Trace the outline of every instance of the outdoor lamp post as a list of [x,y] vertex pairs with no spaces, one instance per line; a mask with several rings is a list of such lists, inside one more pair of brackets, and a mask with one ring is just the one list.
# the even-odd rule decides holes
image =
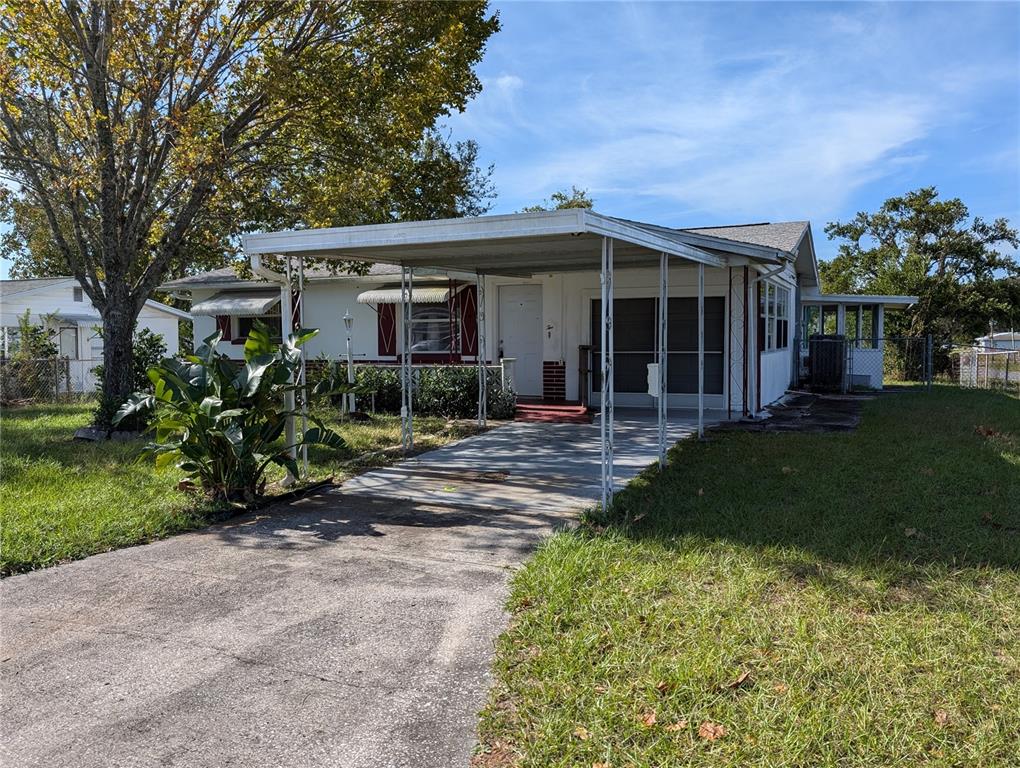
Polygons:
[[[352,348],[352,336],[353,318],[348,309],[343,317],[344,324],[346,329],[346,347],[347,369],[347,378],[349,386],[355,384],[355,375],[353,363]],[[347,396],[348,413],[356,411],[355,397],[353,392],[349,392]]]

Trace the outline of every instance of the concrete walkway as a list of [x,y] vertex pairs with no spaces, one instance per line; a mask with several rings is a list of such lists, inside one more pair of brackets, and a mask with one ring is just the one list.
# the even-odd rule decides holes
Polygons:
[[[484,701],[494,640],[505,624],[504,604],[508,574],[540,540],[598,494],[598,425],[512,424],[391,468],[372,471],[341,488],[224,525],[4,580],[0,585],[3,648],[0,654],[0,766],[292,766],[466,766],[475,740],[476,714]],[[621,482],[655,458],[655,422],[623,417],[616,447]],[[690,419],[674,418],[673,437],[690,429]]]

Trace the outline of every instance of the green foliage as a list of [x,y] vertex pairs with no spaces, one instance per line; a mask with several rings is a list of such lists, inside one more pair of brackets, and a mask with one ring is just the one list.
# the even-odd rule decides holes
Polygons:
[[[132,344],[133,348],[132,385],[135,391],[150,391],[152,386],[148,376],[148,370],[157,365],[167,355],[167,349],[163,336],[146,328],[135,332]],[[91,369],[100,382],[100,388],[103,377],[103,366],[99,365]]]
[[920,301],[908,311],[886,314],[887,336],[933,334],[937,339],[969,343],[977,336],[987,332],[990,323],[1003,328],[1020,326],[1020,265],[1015,258],[996,249],[999,244],[1020,245],[1017,232],[1004,217],[989,223],[977,216],[971,220],[968,209],[959,198],[940,200],[936,188],[926,187],[886,201],[876,213],[859,213],[847,223],[833,222],[824,229],[829,238],[842,240],[836,259],[819,265],[823,287],[826,292],[918,295]]
[[375,395],[375,410],[386,413],[399,413],[401,405],[401,380],[399,368],[379,366],[361,366],[356,368],[356,380],[358,384],[364,386],[368,393]]
[[[423,413],[441,415],[450,418],[471,418],[478,414],[478,380],[477,369],[472,366],[436,366],[418,370],[414,406]],[[487,371],[488,376],[487,389],[489,416],[496,419],[512,418],[515,401],[511,392],[509,400],[504,393],[494,373]]]
[[[202,526],[237,510],[229,505],[209,503],[177,487],[185,473],[175,468],[156,469],[152,462],[136,461],[139,441],[78,442],[69,439],[76,429],[89,425],[91,409],[88,405],[47,405],[0,409],[0,448],[3,470],[0,474],[0,577],[153,540]],[[383,466],[397,459],[399,454],[382,452],[400,443],[400,421],[394,416],[376,416],[366,422],[336,422],[336,414],[323,413],[324,420],[342,436],[347,447],[340,451],[323,446],[311,446],[308,452],[310,476],[318,478],[335,477],[339,482],[367,466]],[[444,418],[415,418],[415,444],[422,449],[434,448],[473,433],[471,426],[448,424]],[[269,479],[282,478],[284,471],[274,465]]]
[[491,194],[487,175],[474,166],[478,149],[471,143],[449,145],[433,131],[438,120],[465,105],[482,88],[474,70],[499,22],[483,2],[303,2],[117,3],[95,0],[50,4],[27,0],[6,0],[0,19],[0,169],[11,182],[0,194],[0,218],[10,225],[0,247],[18,275],[73,274],[104,319],[111,370],[105,370],[104,398],[118,404],[127,394],[131,334],[142,302],[167,278],[229,262],[242,231],[380,222],[406,215],[456,214],[483,211]]
[[552,194],[550,199],[539,204],[523,208],[521,212],[534,212],[577,208],[590,209],[594,208],[594,201],[587,190],[572,186],[569,191],[557,191]]
[[[424,416],[440,416],[448,418],[474,418],[477,414],[477,368],[473,366],[438,365],[414,369],[415,381],[413,407],[416,414]],[[355,368],[356,385],[354,391],[359,398],[358,410],[368,410],[368,397],[374,396],[376,412],[399,413],[401,404],[401,374],[398,366],[372,366],[362,365]],[[323,360],[308,377],[313,393],[322,395],[347,391],[345,362]],[[516,395],[512,390],[503,388],[497,372],[488,370],[488,415],[494,419],[511,419],[516,409]]]
[[29,309],[18,317],[17,337],[12,353],[0,365],[0,400],[7,402],[54,394],[59,388],[64,378],[64,367],[58,363],[58,349],[45,326],[31,323]]
[[15,349],[11,357],[17,360],[24,360],[50,358],[58,356],[58,348],[52,339],[52,335],[44,325],[33,324],[30,320],[30,312],[27,308],[24,313],[18,317],[18,335]]
[[[149,369],[157,366],[167,353],[166,344],[161,334],[153,333],[148,327],[135,332],[132,344],[133,349],[132,366],[132,390],[138,392],[152,392],[152,384],[148,376]],[[101,363],[92,369],[98,383],[97,391],[101,399],[94,419],[98,423],[104,423],[102,409],[108,406],[107,398],[103,397],[104,367]],[[148,414],[140,414],[135,417],[121,421],[118,425],[122,430],[136,430],[144,428]],[[98,332],[102,335],[101,327]]]
[[174,464],[214,499],[249,501],[264,493],[267,469],[274,464],[285,468],[296,478],[300,471],[290,452],[290,448],[319,444],[335,449],[345,446],[341,437],[318,420],[292,445],[282,444],[287,418],[298,413],[283,407],[284,394],[298,389],[291,382],[300,366],[300,347],[318,331],[306,328],[279,345],[272,341],[270,329],[260,321],[256,321],[244,345],[245,365],[239,369],[228,357],[215,351],[220,333],[207,337],[196,352],[181,359],[166,359],[147,373],[154,388],[151,393],[136,392],[118,411],[114,424],[140,413],[156,411],[152,425],[157,440],[145,447],[155,458],[157,469]]

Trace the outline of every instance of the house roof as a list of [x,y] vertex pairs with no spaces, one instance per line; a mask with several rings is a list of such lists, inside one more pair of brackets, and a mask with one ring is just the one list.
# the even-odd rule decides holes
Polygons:
[[997,341],[1001,340],[1020,341],[1020,331],[1002,331],[977,337],[976,341]]
[[243,237],[243,250],[250,256],[266,254],[301,254],[307,257],[402,264],[409,267],[522,277],[543,273],[598,270],[601,263],[603,242],[608,237],[612,241],[615,267],[656,266],[661,254],[692,263],[716,267],[731,266],[734,257],[747,258],[766,264],[780,264],[785,254],[774,248],[607,216],[588,209],[567,209],[504,215],[248,234]]
[[[201,287],[218,287],[222,286],[243,287],[265,286],[267,281],[256,278],[241,278],[233,266],[222,268],[204,272],[169,281],[160,286],[161,290],[169,291],[184,290]],[[319,266],[310,266],[305,269],[305,280],[356,280],[366,277],[399,275],[401,269],[399,265],[377,263],[368,265],[367,273],[336,273],[328,268]]]
[[[808,222],[802,221],[692,228],[676,228],[602,215],[584,208],[509,215],[249,234],[243,237],[245,251],[250,254],[303,254],[310,257],[369,261],[366,274],[335,274],[324,266],[305,269],[305,280],[352,280],[399,274],[400,262],[417,268],[513,275],[599,268],[602,236],[614,237],[616,266],[657,263],[659,251],[714,267],[729,264],[737,256],[768,264],[782,264],[784,259],[794,259],[806,285],[817,285],[817,268]],[[263,280],[240,278],[232,266],[166,282],[161,289],[173,291],[215,287],[251,288],[266,284]]]
[[52,277],[50,278],[10,279],[0,280],[0,297],[6,297],[38,290],[58,285],[70,281],[74,281],[74,278],[68,277]]
[[792,255],[796,253],[798,247],[810,223],[807,221],[769,222],[736,225],[692,228],[686,228],[680,231],[696,233],[731,241],[750,244],[780,250]]
[[[65,284],[78,285],[77,279],[69,276],[61,277],[17,279],[0,280],[0,299],[7,298]],[[191,315],[185,311],[148,298],[145,303],[146,308],[172,315],[180,319],[191,320]],[[80,317],[90,319],[92,315],[83,315]]]

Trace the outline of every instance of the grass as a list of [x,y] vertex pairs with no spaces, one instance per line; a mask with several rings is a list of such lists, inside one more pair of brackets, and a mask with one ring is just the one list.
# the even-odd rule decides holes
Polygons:
[[612,519],[589,518],[579,530],[556,535],[514,576],[510,600],[511,626],[498,642],[494,687],[480,726],[479,766],[1006,766],[1020,761],[1020,400],[1002,394],[937,387],[933,393],[909,392],[880,397],[867,404],[860,430],[840,435],[719,433],[705,443],[686,441],[673,450],[665,473],[648,472],[617,497]]
[[[175,469],[157,472],[150,460],[136,461],[143,441],[90,443],[71,440],[74,431],[90,422],[92,405],[48,405],[16,409],[3,409],[0,420],[0,574],[7,575],[56,564],[202,527],[233,510],[214,507],[176,488],[183,475]],[[391,462],[393,454],[379,451],[399,444],[399,418],[379,415],[366,423],[331,423],[347,440],[347,448],[340,452],[316,447],[309,451],[309,474],[312,480],[332,475],[340,480],[366,467]],[[469,433],[472,428],[436,418],[415,419],[416,449],[434,447]]]

